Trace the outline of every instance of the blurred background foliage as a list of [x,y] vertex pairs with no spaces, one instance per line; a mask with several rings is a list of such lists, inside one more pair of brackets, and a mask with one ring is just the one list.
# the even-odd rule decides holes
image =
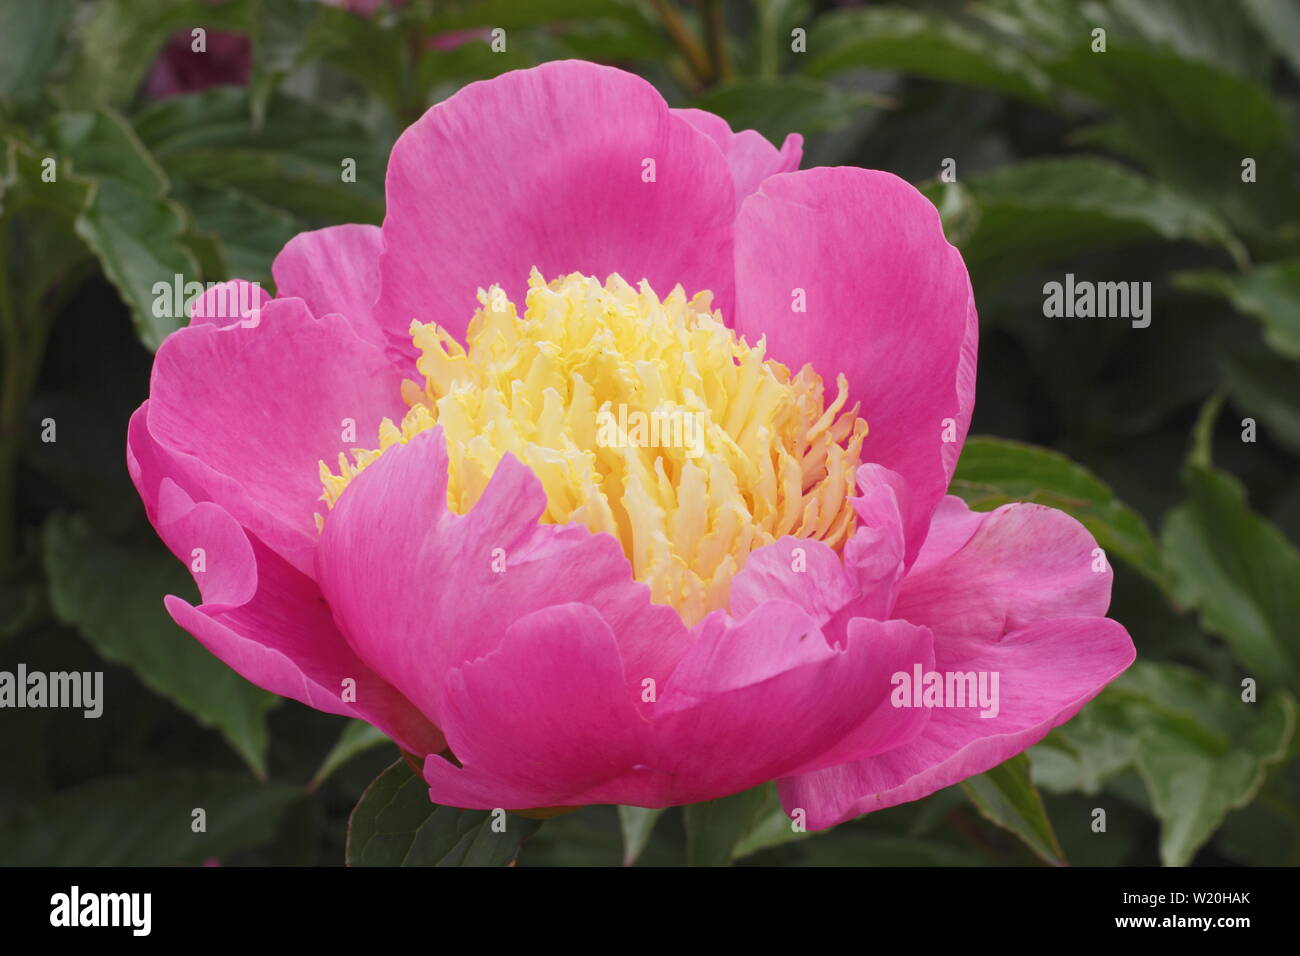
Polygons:
[[[0,0],[0,336],[0,669],[105,670],[106,709],[98,721],[61,709],[0,711],[0,862],[102,864],[501,864],[620,864],[951,865],[1294,864],[1300,861],[1300,778],[1293,695],[1300,691],[1300,72],[1300,4],[1293,0],[947,0],[871,4],[797,0],[407,0],[227,0]],[[381,222],[385,158],[397,134],[426,108],[471,81],[566,56],[612,63],[648,77],[673,105],[704,107],[776,141],[792,130],[807,136],[804,165],[858,164],[909,178],[935,202],[971,270],[982,322],[978,407],[953,490],[981,509],[1014,500],[1039,501],[1072,513],[1092,530],[1116,568],[1112,614],[1131,630],[1141,660],[1072,721],[1022,756],[965,784],[818,834],[793,833],[769,786],[722,801],[664,812],[602,806],[509,827],[523,848],[477,839],[486,817],[433,806],[390,744],[372,729],[274,698],[247,684],[169,622],[160,596],[194,591],[185,571],[154,538],[123,468],[126,420],[147,393],[151,351],[177,323],[152,312],[153,282],[171,277],[270,281],[272,257],[295,232],[341,222]],[[1138,331],[1122,320],[1044,318],[1043,285],[1065,275],[1154,285],[1153,322]],[[207,809],[207,833],[190,832],[194,806]],[[207,53],[190,52],[193,28],[207,30]],[[44,158],[57,159],[57,182],[41,181]],[[341,180],[342,158],[356,159],[356,182]],[[1094,808],[1106,809],[1106,832],[1093,832]],[[504,29],[505,50],[492,50],[490,29]],[[1256,702],[1242,702],[1244,679],[1256,682]]]

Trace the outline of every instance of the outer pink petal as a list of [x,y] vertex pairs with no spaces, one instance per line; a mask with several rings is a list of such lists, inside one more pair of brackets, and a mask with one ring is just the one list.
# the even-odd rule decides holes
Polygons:
[[[317,537],[313,515],[321,508],[318,462],[335,462],[339,453],[352,446],[372,447],[381,418],[400,419],[407,407],[400,397],[401,372],[376,347],[361,340],[341,316],[331,314],[315,320],[300,299],[276,299],[263,307],[257,327],[194,325],[170,336],[156,353],[145,427],[170,475],[194,497],[215,501],[298,569],[311,574]],[[155,494],[157,474],[141,492],[147,504]],[[351,421],[356,433],[352,443],[343,441]]]
[[904,623],[855,622],[848,650],[829,649],[808,616],[787,603],[773,602],[741,624],[728,624],[717,614],[702,625],[699,639],[652,705],[642,706],[628,684],[615,638],[594,610],[578,604],[544,610],[518,621],[493,653],[452,673],[443,718],[449,741],[463,768],[436,757],[426,760],[425,773],[434,800],[459,806],[516,808],[603,803],[660,806],[718,798],[756,785],[795,767],[815,768],[827,761],[890,749],[914,737],[929,716],[924,710],[902,711],[888,706],[889,673],[914,659],[931,660],[929,633]]
[[648,802],[669,783],[666,776],[643,766],[650,751],[649,726],[638,713],[637,696],[629,690],[617,639],[598,613],[585,604],[566,604],[537,611],[511,624],[499,645],[487,655],[452,671],[447,678],[444,724],[451,748],[462,767],[434,755],[425,761],[425,776],[433,802],[462,807],[519,809],[604,802]]
[[891,675],[917,661],[933,661],[932,640],[927,630],[901,621],[879,622],[859,618],[849,623],[844,647],[832,647],[818,629],[816,620],[793,604],[772,600],[738,622],[715,614],[701,623],[698,641],[685,656],[662,691],[653,716],[659,755],[654,766],[671,770],[674,786],[672,802],[695,802],[743,790],[773,778],[825,766],[898,747],[919,733],[929,715],[921,709],[903,710],[890,706]]
[[930,628],[935,638],[935,671],[998,674],[999,713],[981,718],[978,708],[938,708],[920,737],[900,750],[782,782],[782,798],[787,809],[806,808],[811,826],[828,826],[863,812],[913,800],[992,767],[1025,749],[1073,714],[1132,662],[1136,651],[1122,626],[1103,617],[1109,601],[1111,572],[1093,570],[1095,541],[1075,519],[1053,509],[1031,504],[1012,504],[988,513],[970,513],[959,500],[950,498],[941,505],[924,549],[904,581],[893,615]]
[[[982,645],[982,654],[961,661],[961,671],[987,671],[999,673],[1000,711],[996,717],[982,718],[976,708],[933,709],[931,719],[919,737],[896,750],[874,757],[779,781],[779,792],[787,813],[806,809],[808,826],[820,830],[864,813],[915,800],[1000,764],[1043,738],[1054,727],[1066,721],[1132,662],[1135,650],[1124,628],[1110,619],[1089,617],[1042,621]],[[940,672],[953,668],[940,657],[935,666]]]
[[[930,515],[947,488],[974,402],[975,314],[968,277],[959,252],[946,242],[936,208],[908,183],[888,173],[852,168],[820,168],[770,177],[742,204],[736,228],[737,329],[753,340],[766,333],[772,357],[797,367],[808,361],[829,382],[841,371],[849,378],[851,401],[858,401],[871,430],[863,446],[863,457],[901,475],[910,491],[905,499],[908,559],[916,555],[928,527]],[[802,290],[807,312],[792,311]],[[955,442],[944,443],[947,419]]]
[[630,567],[616,539],[578,526],[539,525],[546,497],[534,474],[512,456],[504,457],[476,506],[464,516],[451,513],[446,505],[447,459],[441,428],[434,428],[403,445],[393,447],[352,482],[326,520],[318,558],[318,578],[342,628],[361,658],[439,721],[445,673],[493,650],[516,620],[548,606],[578,601],[596,608],[618,639],[631,690],[638,692],[644,678],[664,679],[691,639],[674,609],[650,604],[648,587],[633,580]]
[[771,175],[797,170],[802,157],[803,137],[797,133],[788,134],[779,150],[755,130],[733,131],[725,119],[707,111],[696,109],[674,109],[672,113],[681,117],[714,140],[726,158],[732,174],[737,204],[757,190],[761,181]]
[[[148,430],[147,417],[150,402],[146,400],[131,416],[128,427],[127,458],[128,472],[141,499],[150,522],[156,521],[156,512],[162,481],[174,475],[180,478],[179,469],[171,458],[153,439]],[[191,487],[178,480],[178,484],[192,497],[202,498],[201,488]]]
[[301,297],[316,316],[337,313],[343,315],[362,339],[384,347],[387,343],[373,317],[373,306],[379,292],[379,259],[383,243],[381,230],[376,226],[347,224],[298,234],[286,244],[273,263],[272,270],[279,297]]
[[[1058,617],[1103,616],[1109,604],[1112,576],[1109,564],[1094,554],[1096,542],[1082,525],[1060,511],[1036,504],[1011,504],[977,516],[979,523],[966,540],[943,560],[920,562],[905,579],[893,615],[933,628],[941,659],[959,656],[956,649],[974,642],[996,641],[1004,634],[1040,621]],[[960,537],[968,532],[973,514],[948,511],[936,523],[936,548],[949,546],[954,540],[949,524]]]
[[[716,306],[730,314],[733,287],[732,238],[735,204],[728,167],[711,140],[671,112],[653,86],[630,73],[581,61],[562,61],[470,84],[409,127],[394,146],[387,175],[388,214],[383,226],[382,291],[375,313],[397,346],[411,349],[407,329],[412,318],[439,323],[461,339],[476,306],[475,289],[498,283],[520,303],[532,265],[550,278],[576,270],[601,277],[616,271],[633,284],[644,277],[663,296],[679,283],[690,293],[712,289]],[[645,160],[654,160],[654,182],[644,182]]]
[[[205,602],[198,608],[175,596],[165,597],[165,605],[176,622],[233,669],[262,688],[321,710],[366,720],[394,738],[403,747],[415,753],[437,753],[446,747],[441,734],[407,701],[356,658],[336,628],[316,585],[239,527],[229,514],[211,502],[194,503],[176,484],[165,478],[161,485],[155,527],[174,554],[192,568],[196,549],[201,548],[205,570],[193,572]],[[355,701],[345,700],[345,679],[355,680]]]

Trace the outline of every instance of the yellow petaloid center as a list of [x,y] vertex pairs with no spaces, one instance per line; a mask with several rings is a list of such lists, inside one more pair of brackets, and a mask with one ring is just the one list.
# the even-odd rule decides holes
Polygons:
[[533,269],[523,318],[498,286],[478,294],[482,308],[468,325],[468,352],[437,324],[411,323],[424,384],[402,383],[409,410],[399,427],[386,418],[379,429],[379,449],[340,454],[338,474],[320,463],[325,500],[331,508],[352,478],[391,447],[437,425],[443,426],[449,457],[448,508],[463,515],[474,506],[504,454],[510,452],[533,470],[547,494],[544,522],[576,522],[616,538],[655,602],[674,606],[689,625],[728,603],[731,582],[751,551],[786,534],[819,539],[836,548],[853,532],[856,518],[848,500],[867,427],[854,406],[846,410],[847,384],[840,376],[835,399],[827,406],[821,378],[807,365],[796,375],[764,355],[765,342],[750,347],[723,324],[706,291],[688,300],[679,285],[662,302],[644,281],[636,289],[615,274],[604,283],[576,273],[548,283]]

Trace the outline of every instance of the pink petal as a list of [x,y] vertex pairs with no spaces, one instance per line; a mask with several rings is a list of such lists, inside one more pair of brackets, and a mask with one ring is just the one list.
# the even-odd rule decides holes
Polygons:
[[[967,658],[957,665],[938,657],[936,670],[986,671],[999,673],[999,714],[985,719],[977,708],[934,708],[929,722],[917,738],[895,750],[871,758],[781,780],[777,783],[785,811],[806,810],[808,827],[818,829],[834,825],[867,812],[914,800],[994,767],[1042,739],[1054,727],[1064,723],[1132,662],[1136,653],[1124,628],[1110,619],[1090,617],[1042,621],[983,644],[980,656]],[[943,651],[936,635],[936,649]]]
[[672,110],[674,114],[686,120],[713,140],[723,152],[732,174],[737,205],[758,189],[761,182],[770,175],[797,170],[802,157],[803,136],[792,132],[785,139],[779,152],[765,137],[753,130],[745,130],[735,133],[725,119],[707,111],[688,108]]
[[819,628],[846,605],[860,597],[861,590],[837,553],[821,541],[786,536],[751,553],[742,569],[733,579],[729,605],[731,615],[737,619],[746,618],[770,601],[786,601],[797,606],[814,619]]
[[810,768],[895,747],[916,735],[929,715],[923,710],[901,711],[888,705],[889,673],[914,659],[932,661],[929,633],[902,622],[855,621],[849,650],[831,650],[805,614],[790,605],[774,601],[742,623],[728,624],[720,613],[702,623],[698,641],[651,704],[641,704],[622,662],[614,634],[590,606],[574,605],[544,609],[518,621],[494,651],[454,672],[448,683],[443,720],[450,744],[463,768],[437,757],[426,760],[425,773],[434,801],[458,806],[519,808],[606,803],[659,806],[714,799],[757,785],[794,767]]
[[868,464],[857,469],[856,480],[862,496],[851,499],[859,520],[858,528],[846,543],[843,552],[845,566],[852,574],[859,595],[853,605],[854,613],[879,619],[889,618],[904,576],[906,545],[904,516],[907,512],[908,488],[901,476],[878,465]]
[[[393,149],[386,181],[388,214],[383,226],[382,291],[375,314],[396,345],[411,350],[407,329],[412,319],[437,322],[461,339],[476,308],[475,289],[498,283],[521,306],[530,268],[536,265],[548,279],[574,270],[603,278],[614,271],[633,284],[645,277],[661,296],[680,283],[690,295],[707,288],[715,293],[715,305],[729,315],[733,301],[732,232],[735,204],[729,168],[710,139],[670,112],[655,88],[632,74],[582,61],[561,61],[471,84],[432,109],[403,133]],[[655,161],[655,182],[643,182],[644,160]]]
[[948,498],[937,511],[934,526],[904,583],[892,614],[933,632],[936,672],[997,674],[999,703],[997,716],[981,717],[979,708],[937,708],[919,738],[896,751],[782,782],[782,799],[787,809],[806,808],[810,826],[827,827],[858,814],[912,800],[986,770],[1019,753],[1071,716],[1134,660],[1135,648],[1123,627],[1105,617],[1112,579],[1109,567],[1094,572],[1094,539],[1077,521],[1058,511],[1034,504],[1012,504],[987,513],[971,513],[959,499]]
[[[196,503],[173,482],[165,479],[161,486],[155,527],[170,549],[192,570],[200,548],[204,570],[192,571],[205,603],[197,608],[173,595],[163,601],[174,620],[228,665],[257,686],[323,711],[369,721],[413,753],[437,753],[446,747],[441,735],[414,707],[360,661],[343,640],[315,583],[245,532],[225,510],[210,502]],[[344,679],[355,680],[355,703],[345,699]]]
[[[942,560],[919,561],[904,581],[893,615],[933,628],[942,658],[953,655],[949,648],[974,642],[996,641],[1004,634],[1053,617],[1102,617],[1109,604],[1112,575],[1109,564],[1094,554],[1096,542],[1082,525],[1060,511],[1036,504],[1010,504],[978,516],[979,523],[964,543]],[[945,547],[955,540],[949,525],[956,529],[956,537],[966,534],[976,513],[954,511],[940,513],[934,543],[927,542],[927,549]]]
[[387,343],[373,317],[373,306],[379,292],[379,258],[383,243],[381,230],[376,226],[347,224],[298,234],[286,244],[274,261],[272,271],[279,298],[300,297],[316,316],[334,313],[344,315],[360,338],[384,348]]
[[858,618],[849,623],[844,647],[832,647],[818,629],[816,620],[793,604],[771,600],[739,622],[714,614],[700,624],[698,641],[683,658],[661,694],[653,718],[660,754],[653,766],[670,769],[674,781],[673,802],[695,802],[743,790],[779,776],[810,770],[894,748],[915,737],[930,716],[922,709],[904,710],[890,706],[891,674],[916,662],[934,660],[929,631],[901,621],[881,622]]
[[910,569],[911,574],[918,574],[941,564],[966,545],[983,524],[989,513],[971,511],[962,498],[954,495],[946,495],[939,503],[934,513],[924,544]]
[[270,295],[261,288],[260,284],[237,279],[213,285],[189,305],[190,325],[209,324],[223,328],[241,321],[255,326],[260,320],[260,309],[271,300]]
[[[165,472],[194,497],[215,501],[298,569],[311,574],[317,538],[314,515],[322,506],[318,462],[334,463],[346,447],[374,447],[379,422],[385,415],[399,421],[407,408],[400,395],[401,372],[376,347],[361,340],[343,318],[334,314],[314,319],[301,299],[276,299],[263,307],[257,328],[192,326],[171,335],[157,351],[145,428],[166,462]],[[355,440],[344,443],[348,420],[355,424]],[[147,502],[153,492],[141,490]]]
[[447,680],[444,720],[449,743],[462,768],[434,755],[425,761],[425,776],[433,802],[468,808],[525,808],[646,800],[665,779],[642,766],[650,749],[648,723],[637,713],[637,697],[629,690],[617,639],[601,616],[586,604],[565,604],[540,610],[515,621],[493,651],[452,671]]
[[875,465],[863,465],[857,473],[862,496],[852,500],[861,522],[839,556],[822,542],[788,536],[754,551],[732,583],[729,606],[732,616],[745,617],[770,600],[788,600],[812,616],[833,646],[843,644],[849,620],[859,616],[881,620],[890,618],[903,577],[904,542],[899,494],[906,491],[899,476]]
[[[946,490],[969,420],[974,398],[974,363],[977,329],[969,281],[960,254],[946,242],[936,208],[908,183],[887,173],[846,167],[813,169],[770,177],[741,207],[736,226],[737,329],[753,341],[766,333],[771,356],[796,368],[809,361],[828,383],[841,371],[849,380],[851,401],[858,401],[871,430],[863,446],[863,457],[901,475],[910,491],[904,501],[908,561],[921,546],[933,510]],[[797,289],[806,296],[806,312],[795,312]],[[952,444],[942,441],[947,420],[952,419]]]
[[[149,402],[147,399],[131,416],[128,427],[127,458],[128,472],[141,499],[150,522],[155,521],[161,483],[172,472],[179,474],[174,463],[149,435],[147,421]],[[192,496],[198,495],[197,489],[181,486]]]
[[341,626],[361,658],[440,721],[443,674],[494,649],[515,621],[547,606],[575,602],[593,606],[617,636],[631,691],[638,693],[643,678],[663,679],[691,639],[674,609],[650,604],[648,588],[632,579],[630,566],[615,538],[577,526],[539,525],[546,497],[534,474],[511,455],[504,457],[475,507],[464,516],[451,513],[446,505],[447,457],[440,427],[392,448],[354,479],[326,520],[318,560],[318,578]]

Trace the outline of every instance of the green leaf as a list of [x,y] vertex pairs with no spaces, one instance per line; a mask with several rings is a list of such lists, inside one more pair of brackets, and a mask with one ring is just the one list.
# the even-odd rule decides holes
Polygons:
[[[20,328],[16,342],[3,342],[4,348],[21,348],[23,337],[43,339],[42,327],[53,321],[58,305],[75,292],[82,278],[94,267],[91,252],[75,233],[76,224],[94,201],[97,186],[92,180],[75,175],[64,163],[61,168],[56,158],[15,135],[6,138],[4,165],[0,172],[0,214],[11,222],[10,241],[4,253],[9,256],[9,282]],[[48,169],[56,176],[53,182],[44,181]],[[54,167],[44,165],[48,159],[55,159]],[[38,369],[27,369],[27,374],[34,375]]]
[[623,866],[632,866],[644,850],[650,839],[656,822],[665,811],[661,809],[626,806],[619,806],[618,811],[624,846]]
[[779,799],[774,795],[765,808],[761,811],[749,830],[738,842],[733,855],[733,859],[741,859],[763,850],[812,837],[828,834],[830,830],[808,831],[801,821],[797,821],[786,815]]
[[338,740],[327,755],[309,783],[309,790],[316,790],[332,773],[355,757],[380,745],[391,742],[390,738],[380,730],[362,720],[348,720]]
[[[382,99],[392,113],[400,114],[405,106],[404,97],[409,96],[407,59],[410,55],[408,31],[386,24],[383,17],[359,16],[346,9],[313,3],[316,13],[309,30],[300,40],[301,46],[297,54],[298,64],[312,60],[320,60],[328,67],[339,70]],[[269,99],[258,106],[264,109]],[[398,17],[407,12],[399,9]]]
[[1128,707],[1129,728],[1135,727],[1136,762],[1162,825],[1160,848],[1165,865],[1184,866],[1219,827],[1229,811],[1249,805],[1263,783],[1268,769],[1283,757],[1295,729],[1295,703],[1288,693],[1264,690],[1259,703],[1244,703],[1238,691],[1218,685],[1185,668],[1140,662],[1117,682],[1117,689],[1134,700]]
[[1300,358],[1300,258],[1260,266],[1237,276],[1213,270],[1183,272],[1174,275],[1174,283],[1181,288],[1219,296],[1227,300],[1237,310],[1261,321],[1265,340],[1279,353],[1290,358]]
[[1268,59],[1259,55],[1259,37],[1239,4],[1223,3],[1216,0],[1111,0],[1111,7],[1118,14],[1117,27],[1121,34],[1136,34],[1153,47],[1164,47],[1185,59],[1202,61],[1226,71],[1245,76],[1266,76],[1270,65]]
[[876,832],[851,824],[835,828],[833,836],[823,839],[810,840],[800,845],[801,854],[787,865],[796,866],[837,867],[966,867],[989,866],[990,859],[967,846],[957,845],[951,841],[911,835],[892,835]]
[[1244,9],[1258,27],[1260,33],[1277,54],[1287,59],[1293,70],[1300,74],[1300,7],[1290,0],[1243,0]]
[[[0,866],[170,866],[199,864],[210,858],[221,858],[271,841],[276,836],[282,816],[301,795],[301,789],[283,784],[259,784],[237,773],[168,772],[99,780],[43,798],[0,821]],[[196,808],[204,810],[204,832],[194,832]]]
[[516,0],[461,0],[461,2],[438,4],[435,14],[426,24],[427,29],[436,33],[455,31],[477,27],[512,29],[552,25],[565,20],[586,20],[603,17],[635,19],[618,0],[531,0],[527,3],[520,3]]
[[809,62],[807,68],[812,75],[823,76],[849,69],[892,69],[930,78],[992,89],[1036,103],[1047,102],[1051,83],[1043,71],[1024,55],[995,36],[972,29],[949,16],[892,8],[843,10],[818,18],[808,36]]
[[145,685],[174,703],[204,725],[218,730],[259,777],[265,777],[267,745],[266,714],[280,699],[251,685],[172,622],[161,603],[163,594],[179,594],[192,601],[198,594],[182,565],[161,547],[149,549],[120,546],[97,538],[83,519],[56,514],[47,521],[44,536],[44,559],[53,611],[60,620],[77,628],[105,659],[129,667]]
[[1113,694],[1104,691],[1069,721],[1054,730],[1040,743],[1029,749],[1033,783],[1044,790],[1059,794],[1078,792],[1091,796],[1099,794],[1108,780],[1132,766],[1136,756],[1132,728],[1127,725]]
[[728,797],[686,806],[685,811],[688,862],[693,866],[728,866],[736,856],[738,846],[761,820],[777,799],[774,786],[766,784]]
[[979,208],[979,221],[961,248],[977,285],[996,282],[1096,250],[1158,239],[1187,240],[1222,247],[1239,260],[1244,260],[1244,248],[1217,215],[1198,202],[1111,161],[1093,157],[1066,157],[1024,161],[975,175],[964,181]]
[[1029,760],[1023,753],[988,771],[965,781],[960,785],[984,818],[1020,837],[1042,860],[1052,864],[1064,864],[1065,859],[1040,795],[1031,782]]
[[41,2],[12,2],[0,6],[0,99],[20,99],[39,89],[49,69],[53,65],[63,41],[63,30],[77,6],[72,0],[41,0]]
[[1141,517],[1117,499],[1113,491],[1084,467],[1055,451],[1003,439],[976,437],[967,439],[950,489],[960,496],[975,510],[989,510],[1017,500],[1047,505],[1070,514],[1084,525],[1108,554],[1116,555],[1156,583],[1163,584],[1164,572],[1158,545]]
[[1294,733],[1295,703],[1289,692],[1261,684],[1258,702],[1243,702],[1241,690],[1213,682],[1182,666],[1140,660],[1070,721],[1029,751],[1035,783],[1060,794],[1078,789],[1095,798],[1105,783],[1131,768],[1138,770],[1161,826],[1161,856],[1166,865],[1185,865],[1217,829],[1230,811],[1251,804],[1269,772],[1284,756]]
[[[260,129],[251,124],[247,90],[226,87],[169,99],[149,106],[135,118],[136,131],[171,179],[210,188],[233,188],[269,206],[323,225],[344,222],[379,222],[383,217],[384,198],[383,184],[389,145],[369,130],[316,105],[283,97],[273,97],[267,105],[265,123]],[[356,182],[343,182],[343,160],[356,160]]]
[[726,119],[735,130],[754,129],[779,146],[786,135],[793,132],[809,134],[840,129],[865,113],[879,110],[886,102],[879,96],[871,93],[842,90],[821,81],[808,78],[791,77],[777,80],[740,79],[714,88],[692,101],[691,106],[717,114]]
[[1225,384],[1238,407],[1249,414],[1262,419],[1264,433],[1281,445],[1300,455],[1300,364],[1262,351],[1258,353],[1232,353],[1221,358],[1221,366]]
[[205,268],[204,277],[219,280],[236,277],[261,282],[266,286],[274,285],[270,265],[287,242],[300,231],[299,225],[291,215],[237,190],[226,187],[205,187],[199,184],[186,182],[178,185],[176,194],[193,219],[197,232],[214,238],[228,274],[211,277]]
[[[24,206],[29,206],[53,213],[70,224],[91,205],[95,189],[94,181],[58,168],[57,158],[42,152],[31,144],[13,135],[5,139],[5,164],[0,183],[0,211],[7,215]],[[48,159],[56,159],[52,171],[55,178],[53,182],[45,182],[42,177],[45,171],[44,162]]]
[[[1274,242],[1277,224],[1293,218],[1300,198],[1300,180],[1295,175],[1287,114],[1265,85],[1199,60],[1188,59],[1177,52],[1113,41],[1105,53],[1092,53],[1084,46],[1049,64],[1049,70],[1060,83],[1081,92],[1110,111],[1099,126],[1075,134],[1075,140],[1136,160],[1167,185],[1216,210],[1236,230],[1264,242]],[[1242,161],[1248,157],[1257,162],[1259,182],[1242,182]]]
[[943,182],[936,180],[922,186],[921,190],[938,209],[943,225],[946,239],[955,246],[963,247],[975,232],[980,216],[980,209],[969,190],[959,182]]
[[1265,152],[1284,145],[1289,135],[1285,115],[1265,87],[1253,80],[1228,73],[1208,63],[1183,56],[1178,51],[1154,49],[1147,45],[1110,43],[1105,53],[1092,53],[1085,39],[1066,55],[1048,65],[1048,70],[1058,81],[1114,109],[1148,135],[1167,134],[1172,137],[1187,131],[1197,131],[1208,146],[1232,144]]
[[521,844],[541,826],[539,821],[499,811],[463,810],[431,803],[427,784],[399,759],[372,782],[353,810],[348,824],[347,863],[351,866],[504,866],[514,862]]
[[79,29],[80,53],[67,83],[66,98],[68,103],[80,105],[97,103],[122,107],[134,96],[159,51],[174,31],[199,29],[247,32],[250,22],[247,0],[231,0],[218,4],[197,0],[98,0],[89,9],[87,18]]
[[250,94],[251,117],[254,127],[261,127],[265,119],[266,106],[275,90],[283,80],[314,57],[312,36],[317,18],[332,13],[340,23],[351,14],[346,10],[329,10],[326,5],[296,0],[250,0],[251,11],[249,32],[254,48],[248,85]]
[[1225,638],[1237,658],[1264,687],[1277,684],[1300,687],[1300,554],[1278,529],[1249,508],[1241,484],[1229,475],[1202,465],[1189,464],[1184,473],[1188,499],[1167,515],[1161,541],[1175,600],[1200,612],[1202,627]]
[[[628,861],[624,815],[616,805],[589,805],[547,818],[545,826],[528,839],[515,864],[522,867],[612,867],[637,865],[650,867],[683,866],[686,862],[684,841],[670,838],[660,831],[640,848],[634,861]],[[641,834],[649,836],[649,831],[641,829],[641,823],[650,823],[650,815],[663,816],[659,811],[646,810],[632,815],[638,818],[632,825],[639,841]]]
[[95,113],[62,113],[55,117],[52,133],[60,151],[71,158],[73,171],[96,181],[97,187],[93,202],[76,220],[76,232],[93,251],[130,310],[140,338],[149,348],[156,348],[164,338],[182,324],[181,316],[155,314],[155,282],[173,283],[174,276],[195,277],[199,267],[179,239],[187,226],[178,206],[167,199],[168,181],[124,119],[103,109]]

